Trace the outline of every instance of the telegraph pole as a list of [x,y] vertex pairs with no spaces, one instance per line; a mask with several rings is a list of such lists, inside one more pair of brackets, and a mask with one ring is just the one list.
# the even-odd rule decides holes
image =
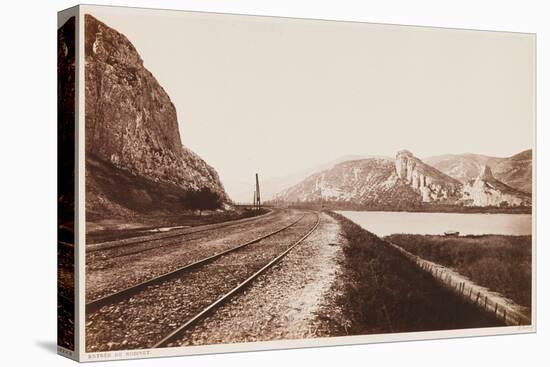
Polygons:
[[261,207],[260,192],[260,189],[258,175],[256,172],[256,186],[255,197],[255,201],[258,211]]

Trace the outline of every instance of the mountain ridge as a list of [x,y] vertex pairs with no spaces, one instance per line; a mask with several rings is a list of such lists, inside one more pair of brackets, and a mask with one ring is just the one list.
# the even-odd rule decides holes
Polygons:
[[488,166],[484,166],[477,173],[475,178],[464,183],[427,164],[408,151],[402,150],[397,153],[395,159],[364,159],[342,162],[331,168],[312,174],[301,182],[282,191],[275,196],[274,202],[296,202],[300,203],[315,202],[329,203],[357,207],[377,207],[395,209],[402,209],[431,206],[481,207],[490,206],[531,206],[531,196],[497,180]]
[[415,202],[420,203],[419,199],[411,188],[403,182],[400,183],[392,160],[383,158],[368,158],[341,162],[328,169],[312,174],[298,184],[291,187],[276,195],[274,201],[306,202],[311,201],[323,201],[332,202],[336,201],[351,202],[359,198],[363,204],[378,205],[385,205],[388,197],[393,198],[397,206],[402,202]]
[[462,182],[465,183],[476,178],[480,170],[486,165],[491,168],[495,178],[512,187],[523,192],[528,193],[532,193],[532,150],[528,149],[508,157],[497,157],[471,153],[439,155],[427,157],[423,160],[432,166]]

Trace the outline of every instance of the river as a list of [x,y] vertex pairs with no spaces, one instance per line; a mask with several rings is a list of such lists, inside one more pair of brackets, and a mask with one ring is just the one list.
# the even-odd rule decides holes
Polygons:
[[447,231],[458,231],[462,235],[500,234],[505,235],[531,235],[532,219],[530,214],[504,214],[500,213],[494,214],[470,213],[435,213],[413,212],[387,212],[365,211],[338,211],[338,212],[367,230],[379,236],[384,236],[397,233],[420,234],[430,234],[439,235]]

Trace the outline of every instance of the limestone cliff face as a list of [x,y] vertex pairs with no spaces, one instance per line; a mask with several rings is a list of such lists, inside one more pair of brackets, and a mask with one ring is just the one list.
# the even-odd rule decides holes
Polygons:
[[460,197],[462,186],[460,182],[426,164],[416,157],[409,151],[404,150],[397,153],[395,161],[395,169],[399,178],[420,194],[423,202],[455,201]]
[[463,183],[467,183],[477,178],[481,169],[486,165],[490,167],[495,178],[509,186],[523,192],[528,193],[532,193],[532,150],[529,149],[509,157],[495,157],[471,153],[461,154],[451,154],[429,157],[422,161]]
[[481,169],[480,173],[476,179],[471,181],[464,185],[463,201],[466,205],[475,206],[531,206],[531,196],[513,188],[503,183],[495,178],[490,167],[486,165]]
[[225,201],[229,200],[215,170],[197,155],[182,145],[175,108],[168,95],[155,78],[144,66],[142,59],[133,45],[125,36],[89,15],[85,15],[85,68],[86,154],[94,159],[115,167],[129,174],[155,182],[171,184],[185,191],[196,190],[206,187],[217,193]]
[[318,202],[333,204],[346,208],[375,208],[396,210],[442,205],[446,207],[450,205],[465,206],[531,206],[530,196],[495,179],[489,167],[485,167],[476,179],[464,184],[415,157],[411,152],[404,150],[397,153],[395,160],[374,158],[345,161],[310,176],[276,195],[274,201],[289,202]]

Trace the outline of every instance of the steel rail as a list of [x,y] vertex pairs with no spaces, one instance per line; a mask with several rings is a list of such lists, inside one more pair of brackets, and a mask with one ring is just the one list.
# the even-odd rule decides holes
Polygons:
[[307,233],[272,260],[231,290],[205,308],[154,345],[152,348],[159,348],[168,346],[172,342],[178,339],[179,336],[191,326],[211,312],[217,307],[230,299],[230,298],[250,284],[259,276],[274,265],[289,253],[294,248],[301,243],[315,231],[320,222],[320,217],[318,213],[316,213],[317,217],[316,223]]
[[153,278],[94,300],[86,304],[86,314],[88,315],[97,311],[101,308],[107,305],[113,304],[128,298],[152,285],[158,284],[170,279],[178,276],[190,270],[206,264],[227,254],[243,248],[251,244],[256,243],[283,231],[295,225],[305,217],[304,213],[300,218],[285,226],[269,233],[226,250],[199,260]]
[[[275,213],[275,210],[270,210],[269,212],[258,216],[238,219],[220,223],[214,223],[196,227],[189,228],[187,232],[181,232],[173,234],[168,234],[152,238],[143,238],[154,236],[154,234],[143,236],[131,237],[124,239],[86,245],[86,252],[90,253],[128,246],[134,245],[166,239],[179,237],[188,235],[190,234],[199,233],[211,230],[228,227],[228,226],[251,222],[266,217]],[[125,241],[124,244],[120,242]]]
[[[156,246],[143,248],[136,250],[132,250],[114,255],[109,256],[108,259],[112,259],[124,257],[138,254],[150,251],[154,251],[160,249],[181,246],[186,244],[181,242],[175,242],[171,243],[167,243]],[[198,231],[184,234],[181,235],[184,236],[190,235],[192,234],[207,231],[205,230]],[[241,233],[246,231],[249,229],[242,229],[234,232],[232,234]],[[186,240],[194,240],[202,238],[200,236],[196,238],[186,238]],[[221,227],[212,228],[213,231],[217,229],[227,227],[225,226],[219,226]],[[241,223],[236,223],[232,225],[243,224]]]

